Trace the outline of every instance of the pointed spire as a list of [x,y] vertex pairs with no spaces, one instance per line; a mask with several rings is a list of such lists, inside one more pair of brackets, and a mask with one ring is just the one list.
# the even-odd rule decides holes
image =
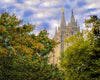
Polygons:
[[76,21],[75,20],[73,13],[73,9],[72,8],[71,17],[71,23]]
[[72,10],[72,16],[73,14],[73,8]]
[[60,39],[61,43],[60,47],[60,51],[64,51],[64,36],[66,29],[66,22],[64,14],[64,7],[62,10],[62,17],[60,26],[61,28]]
[[62,12],[64,12],[64,8],[62,8]]
[[62,14],[61,25],[60,23],[61,27],[66,26],[66,23],[64,13],[64,7],[62,10]]
[[57,26],[55,29],[55,34],[57,34]]

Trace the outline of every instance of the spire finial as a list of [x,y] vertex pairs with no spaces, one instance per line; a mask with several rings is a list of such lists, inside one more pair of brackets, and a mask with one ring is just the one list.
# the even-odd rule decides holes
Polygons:
[[62,8],[62,12],[64,12],[64,8]]
[[72,10],[72,16],[73,14],[73,8]]
[[73,10],[72,8],[71,18],[71,22],[75,22],[74,13],[73,15]]

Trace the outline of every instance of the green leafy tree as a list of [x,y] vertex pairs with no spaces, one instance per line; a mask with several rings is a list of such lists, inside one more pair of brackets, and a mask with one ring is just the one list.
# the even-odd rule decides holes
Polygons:
[[[23,21],[21,20],[20,20],[14,15],[16,14],[10,15],[8,14],[10,13],[3,13],[0,17],[0,80],[43,80],[48,79],[53,80],[51,79],[60,80],[62,79],[62,74],[57,67],[52,65],[48,64],[48,56],[51,50],[52,52],[53,50],[53,49],[57,43],[57,42],[53,41],[55,40],[53,39],[48,38],[48,34],[46,30],[47,29],[45,29],[38,34],[37,36],[33,34],[31,34],[29,35],[30,32],[34,30],[35,26],[31,24],[28,23],[21,26],[20,27],[20,23]],[[51,74],[52,73],[54,74]]]
[[91,27],[91,30],[86,33],[87,34],[82,35],[80,34],[74,35],[70,37],[65,40],[69,45],[70,43],[70,46],[64,51],[66,52],[61,53],[61,63],[60,63],[62,68],[66,75],[66,80],[99,80],[100,78],[100,19],[96,16],[91,16],[90,19],[85,21],[87,27]]
[[69,44],[71,44],[72,41],[72,45],[69,46],[65,51],[66,52],[62,52],[61,55],[61,62],[60,64],[63,70],[66,75],[64,76],[66,76],[66,80],[90,80],[89,77],[88,68],[89,58],[90,60],[89,55],[88,53],[92,50],[89,49],[90,43],[87,42],[89,41],[84,41],[83,34],[82,36],[79,32],[79,34],[71,36],[71,37],[66,39],[66,42]]
[[99,80],[100,78],[100,20],[97,16],[93,15],[92,17],[91,15],[89,20],[85,20],[85,22],[87,26],[88,27],[92,27],[92,28],[89,35],[90,35],[89,38],[89,39],[91,43],[91,53],[90,57],[91,61],[90,63],[90,67],[91,75],[90,73],[91,79],[92,80],[92,79],[95,80]]

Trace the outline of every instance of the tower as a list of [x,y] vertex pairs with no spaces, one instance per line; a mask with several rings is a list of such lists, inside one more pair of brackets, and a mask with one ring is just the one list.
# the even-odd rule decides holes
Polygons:
[[75,22],[74,13],[73,15],[73,11],[72,9],[71,15],[71,19],[69,23],[68,22],[68,27],[66,32],[67,32],[68,35],[66,36],[69,36],[77,34],[78,31],[80,31],[80,27],[78,25],[76,20]]
[[69,44],[64,42],[64,39],[67,37],[69,37],[73,35],[77,34],[78,31],[80,31],[80,27],[78,26],[77,21],[75,21],[73,10],[72,9],[71,15],[71,19],[69,23],[68,24],[67,26],[66,23],[64,12],[64,7],[62,10],[62,16],[60,25],[58,29],[56,27],[55,34],[54,38],[55,40],[60,42],[61,43],[57,45],[54,49],[54,53],[50,53],[50,58],[51,56],[50,61],[50,63],[57,64],[59,64],[60,60],[59,61],[60,54],[61,52],[66,50],[66,49],[69,45]]
[[72,9],[71,16],[71,21],[69,22],[74,23],[75,21],[75,19],[73,14],[73,10]]
[[66,23],[64,13],[64,7],[62,10],[62,17],[60,26],[61,28],[60,40],[61,44],[60,48],[60,52],[64,51],[64,37],[66,30]]

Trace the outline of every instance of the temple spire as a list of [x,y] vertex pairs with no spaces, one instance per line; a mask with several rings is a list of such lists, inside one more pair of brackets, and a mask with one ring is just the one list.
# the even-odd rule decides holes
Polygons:
[[73,8],[72,10],[72,16],[73,14]]
[[64,14],[64,7],[62,10],[62,17],[60,26],[61,28],[60,41],[61,43],[60,48],[60,52],[64,51],[64,35],[66,31],[66,22]]
[[73,9],[72,8],[71,17],[71,23],[76,21],[75,20],[73,13]]
[[57,33],[57,26],[55,29],[55,36]]
[[64,12],[64,8],[62,8],[62,12]]
[[62,8],[62,16],[61,23],[61,27],[67,26],[66,25],[66,23],[64,13],[64,8]]

